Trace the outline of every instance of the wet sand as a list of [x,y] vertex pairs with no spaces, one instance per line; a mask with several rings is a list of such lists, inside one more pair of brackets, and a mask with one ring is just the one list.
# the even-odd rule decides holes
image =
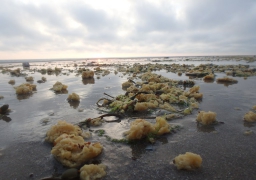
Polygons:
[[[98,137],[95,132],[90,140],[93,142],[100,141],[104,147],[103,153],[91,162],[107,164],[107,175],[104,179],[108,180],[113,179],[235,179],[255,179],[256,158],[255,153],[256,146],[255,139],[255,124],[244,123],[243,117],[256,103],[255,91],[256,87],[256,76],[246,78],[234,77],[239,83],[227,86],[214,82],[206,83],[201,79],[195,79],[196,85],[200,85],[200,92],[204,94],[199,110],[217,112],[217,120],[224,123],[205,128],[196,123],[197,110],[190,115],[168,122],[181,124],[183,128],[173,133],[162,136],[153,145],[143,142],[132,144],[115,143],[107,141],[105,137]],[[37,91],[29,96],[16,96],[13,87],[25,82],[24,77],[13,77],[8,74],[0,74],[0,95],[5,96],[0,101],[0,105],[9,104],[12,111],[0,120],[0,166],[0,175],[6,179],[39,179],[56,174],[60,174],[67,169],[54,159],[50,152],[52,145],[44,141],[46,131],[59,120],[65,120],[71,123],[76,123],[89,118],[97,117],[103,113],[97,109],[96,103],[99,98],[104,97],[104,92],[114,96],[125,93],[120,86],[130,75],[114,74],[114,67],[104,67],[112,72],[106,76],[100,76],[100,80],[94,77],[94,81],[82,81],[81,77],[71,72],[50,75],[25,71],[35,79],[34,84],[37,84]],[[174,157],[189,151],[199,154],[203,159],[202,167],[194,171],[177,170],[175,166],[170,163]],[[92,127],[91,130],[105,129],[107,135],[116,138],[121,138],[123,132],[129,129],[129,123],[135,119],[126,117],[119,123],[105,123],[100,127]],[[68,94],[55,94],[50,88],[57,80],[68,85]],[[186,80],[189,78],[183,74],[182,76],[161,70],[155,72],[169,78]],[[77,104],[71,104],[66,100],[68,95],[73,92],[80,94],[81,102]],[[40,85],[36,82],[43,76],[48,80]],[[243,135],[246,130],[253,130],[252,134],[247,136]],[[15,85],[8,84],[9,79],[15,79]],[[225,73],[216,73],[217,77],[224,77]],[[45,119],[50,121],[44,124]]]

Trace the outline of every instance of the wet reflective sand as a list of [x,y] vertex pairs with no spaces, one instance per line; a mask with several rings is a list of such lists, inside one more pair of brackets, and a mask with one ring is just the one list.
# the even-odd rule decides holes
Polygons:
[[[103,136],[99,136],[93,131],[90,141],[103,143],[104,148],[103,153],[91,162],[107,164],[107,175],[104,179],[108,180],[117,179],[232,179],[255,179],[256,158],[255,153],[256,145],[255,140],[256,124],[243,122],[243,117],[256,103],[255,91],[256,87],[256,76],[246,78],[240,77],[233,77],[239,82],[235,84],[219,84],[215,82],[205,82],[200,78],[195,79],[196,85],[200,85],[200,91],[204,94],[199,110],[217,112],[217,120],[223,123],[206,127],[197,124],[195,119],[197,114],[195,109],[191,115],[168,122],[181,124],[183,128],[173,133],[162,136],[153,145],[143,141],[132,144],[114,143],[109,141]],[[104,92],[114,96],[125,93],[120,85],[130,76],[119,73],[115,75],[113,66],[103,67],[111,71],[110,75],[96,77],[92,80],[82,81],[81,76],[77,76],[75,72],[67,71],[68,67],[64,68],[63,72],[58,74],[42,74],[35,71],[25,71],[30,76],[34,76],[34,84],[37,84],[37,92],[27,96],[17,96],[13,87],[25,82],[24,77],[14,77],[7,74],[0,74],[0,95],[5,96],[0,101],[0,105],[9,104],[11,111],[0,118],[0,175],[6,179],[39,179],[56,174],[61,174],[66,168],[56,161],[50,153],[52,145],[44,141],[46,131],[59,120],[65,120],[71,123],[77,123],[86,119],[100,116],[104,113],[97,108],[96,103],[100,97],[104,97]],[[171,163],[174,157],[188,151],[199,154],[203,159],[202,167],[194,171],[177,170]],[[122,138],[122,133],[129,129],[130,122],[135,118],[126,117],[119,122],[104,123],[101,127],[91,127],[91,130],[104,129],[106,134],[114,138]],[[57,80],[69,86],[67,93],[56,93],[49,89]],[[190,79],[183,74],[179,76],[173,73],[162,70],[153,72],[172,79],[185,80]],[[66,100],[68,95],[73,92],[79,94],[81,99],[80,103],[70,103]],[[52,67],[68,65],[67,61],[52,63]],[[44,83],[36,83],[43,76],[48,80]],[[8,84],[9,79],[15,79],[15,85]],[[216,78],[223,77],[225,73],[216,73]],[[243,135],[246,130],[250,130],[254,133],[248,135]],[[147,119],[152,123],[155,119]]]

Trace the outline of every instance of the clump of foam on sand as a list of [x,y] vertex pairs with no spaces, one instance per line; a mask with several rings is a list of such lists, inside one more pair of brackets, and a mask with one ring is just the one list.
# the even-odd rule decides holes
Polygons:
[[175,166],[176,166],[178,170],[182,169],[187,170],[192,170],[198,168],[202,167],[201,166],[202,160],[201,156],[190,152],[186,152],[185,154],[181,154],[174,158],[173,162]]
[[200,111],[197,116],[197,121],[203,124],[204,125],[208,125],[213,123],[216,122],[216,114],[215,112],[207,111],[209,112],[201,111]]
[[219,78],[218,77],[217,82],[222,82],[233,83],[237,83],[238,81],[232,78],[226,77],[222,77],[224,78]]
[[152,133],[152,134],[159,135],[160,135],[171,132],[170,131],[170,126],[164,117],[156,117],[156,122],[157,123],[153,124],[143,119],[137,119],[131,123],[130,128],[130,130],[124,133],[124,134],[128,140],[136,140],[141,139]]
[[94,77],[94,72],[90,70],[87,70],[82,72],[82,77],[83,79],[92,78]]
[[16,84],[15,83],[15,80],[10,80],[8,83],[12,85]]
[[34,78],[31,76],[27,77],[25,77],[26,81],[34,81]]
[[84,165],[80,170],[80,179],[83,180],[95,180],[103,177],[106,176],[106,166],[102,164],[97,165],[91,164],[89,165]]
[[16,87],[15,86],[16,94],[20,95],[29,94],[33,92],[35,89],[36,91],[36,85],[27,83],[25,83],[20,85]]
[[80,101],[80,98],[78,94],[74,93],[71,94],[70,93],[67,99],[69,101]]
[[57,160],[61,162],[64,166],[71,167],[77,167],[81,165],[87,161],[99,155],[102,151],[103,147],[100,143],[97,143],[85,142],[83,138],[84,137],[73,135],[62,134],[62,135],[58,137],[55,141],[55,145],[52,149],[51,152]]
[[53,88],[52,89],[57,92],[64,91],[62,90],[67,90],[68,86],[63,84],[62,83],[57,81],[53,86]]
[[206,80],[210,81],[208,80],[214,80],[214,74],[211,73],[209,74],[205,76],[204,76],[203,80],[208,81]]
[[126,137],[130,140],[135,139],[141,139],[150,133],[154,132],[155,128],[154,128],[153,124],[152,124],[149,122],[143,119],[136,119],[136,120],[132,122],[130,126],[130,130],[125,133]]
[[244,116],[244,120],[248,122],[255,122],[256,120],[256,113],[255,113],[251,111],[247,112]]
[[82,136],[82,131],[80,127],[75,125],[73,125],[64,121],[58,121],[58,123],[50,128],[51,129],[47,131],[46,136],[46,140],[52,143],[53,143],[55,139],[57,139],[60,135],[65,134],[73,135]]
[[133,83],[129,81],[125,81],[127,82],[122,83],[122,88],[125,89],[126,89],[133,85]]

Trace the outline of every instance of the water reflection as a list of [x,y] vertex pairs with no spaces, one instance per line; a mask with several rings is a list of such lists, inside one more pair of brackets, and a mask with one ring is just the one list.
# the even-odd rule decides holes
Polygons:
[[60,94],[68,94],[68,90],[62,90],[60,91],[55,91],[56,96],[57,95]]
[[79,106],[80,102],[81,101],[68,101],[68,102],[72,108],[73,107],[75,109]]
[[6,122],[10,122],[12,119],[9,117],[5,115],[0,115],[0,120],[2,120]]
[[204,79],[204,82],[207,83],[213,83],[214,81],[214,79]]
[[143,153],[144,154],[146,152],[146,148],[149,144],[148,142],[144,140],[144,141],[142,140],[140,141],[138,141],[131,144],[132,155],[132,159],[136,160],[137,159],[141,157]]
[[249,127],[250,128],[255,126],[254,123],[249,122],[245,121],[244,122],[244,127]]
[[22,100],[27,99],[33,96],[33,94],[25,94],[21,95],[16,95],[16,96],[18,100]]
[[217,84],[222,84],[227,87],[230,85],[237,84],[239,82],[217,82]]
[[82,81],[84,85],[91,84],[95,84],[95,79],[93,78],[89,78],[85,79],[82,79]]
[[197,131],[200,132],[206,132],[210,133],[211,132],[216,131],[214,125],[203,125],[199,123],[197,123]]

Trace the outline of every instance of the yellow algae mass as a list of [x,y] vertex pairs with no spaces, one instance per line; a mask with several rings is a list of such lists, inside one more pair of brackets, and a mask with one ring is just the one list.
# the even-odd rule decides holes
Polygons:
[[85,71],[83,71],[82,74],[82,78],[84,79],[89,78],[93,78],[94,76],[94,72],[89,70]]
[[106,174],[106,170],[105,172],[106,166],[102,164],[97,165],[91,164],[89,165],[84,165],[80,170],[80,179],[83,180],[94,180],[104,177]]
[[156,117],[156,122],[154,126],[155,130],[157,133],[157,135],[161,135],[163,134],[170,133],[170,127],[169,123],[164,119],[166,118],[160,117]]
[[64,90],[66,90],[68,86],[63,84],[60,82],[56,82],[53,86],[53,90],[57,92]]
[[200,111],[197,116],[197,121],[203,124],[203,125],[207,125],[211,124],[216,121],[216,113],[214,112],[208,111],[210,112]]
[[67,99],[69,101],[80,101],[80,98],[78,94],[74,93],[71,94],[70,93]]
[[177,168],[178,169],[191,170],[201,167],[202,160],[201,156],[190,152],[186,152],[185,154],[181,154],[178,156],[174,158],[173,162],[174,164]]
[[74,135],[78,135],[76,136],[82,135],[82,131],[81,128],[75,125],[73,125],[64,121],[58,121],[58,123],[57,124],[52,126],[48,132],[46,134],[46,140],[53,143],[55,139],[57,139],[60,135],[65,134]]
[[95,143],[85,142],[83,138],[80,136],[62,134],[62,135],[58,137],[55,141],[56,145],[52,148],[51,152],[57,160],[61,162],[64,166],[71,167],[77,167],[89,160],[97,156],[102,152],[103,146],[99,143]]
[[141,139],[147,135],[152,132],[154,132],[155,129],[153,125],[149,122],[143,119],[136,119],[136,120],[132,122],[130,126],[130,130],[125,133],[128,140]]
[[15,87],[16,91],[16,94],[21,95],[25,94],[29,94],[33,92],[35,89],[36,91],[36,85],[31,84],[27,83],[23,83],[25,84],[21,84],[20,86]]
[[247,112],[244,116],[244,120],[248,122],[255,122],[256,120],[256,113],[255,113],[251,111]]

